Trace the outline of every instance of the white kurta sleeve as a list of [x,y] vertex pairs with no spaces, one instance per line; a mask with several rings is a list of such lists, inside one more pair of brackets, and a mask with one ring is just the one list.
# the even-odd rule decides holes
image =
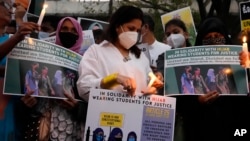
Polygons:
[[89,92],[91,88],[100,88],[100,83],[102,79],[100,76],[99,72],[100,72],[98,60],[98,56],[96,51],[98,51],[96,47],[100,47],[94,44],[86,51],[81,61],[80,62],[78,72],[79,70],[79,77],[77,81],[77,86],[78,92],[80,97],[87,101],[88,101],[89,97]]

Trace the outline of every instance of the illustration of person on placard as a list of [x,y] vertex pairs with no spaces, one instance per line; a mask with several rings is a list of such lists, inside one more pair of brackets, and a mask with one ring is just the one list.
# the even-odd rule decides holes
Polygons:
[[205,81],[207,85],[209,90],[212,91],[216,91],[217,90],[215,80],[215,76],[214,69],[213,68],[209,68],[207,74]]
[[191,72],[192,72],[192,67],[190,66],[186,66],[185,68],[185,72],[182,74],[181,79],[182,94],[194,94],[193,78],[193,76]]
[[93,132],[93,136],[92,141],[104,141],[105,139],[104,132],[102,128],[96,128]]
[[228,81],[227,74],[225,72],[223,67],[219,67],[219,70],[217,75],[216,76],[216,85],[219,91],[219,93],[224,94],[230,94],[229,86],[228,85]]
[[122,141],[123,135],[123,133],[121,129],[116,127],[117,128],[113,128],[109,136],[108,141]]
[[195,94],[203,94],[209,92],[209,90],[203,78],[203,77],[200,72],[200,68],[198,67],[196,67],[194,71],[193,80],[193,82]]
[[38,85],[39,87],[39,95],[42,96],[48,96],[53,95],[51,96],[55,95],[55,93],[52,87],[51,81],[48,75],[48,71],[49,71],[47,66],[43,66],[42,70],[41,71],[41,79],[40,77]]
[[40,77],[39,72],[38,74],[39,63],[35,62],[34,61],[31,65],[31,69],[30,69],[26,72],[25,79],[25,88],[24,92],[25,94],[30,93],[34,93],[31,95],[36,95],[37,97],[38,93],[38,84]]
[[52,81],[52,85],[55,92],[55,96],[58,97],[64,97],[63,88],[63,74],[62,70],[56,70],[54,77]]
[[88,30],[93,30],[102,29],[103,31],[103,26],[99,23],[97,22],[92,23],[89,27]]
[[67,94],[70,94],[73,98],[75,97],[73,88],[74,86],[74,80],[76,76],[75,75],[72,71],[68,70],[67,69],[65,76],[62,81],[63,82],[62,86],[63,84],[63,92]]
[[127,137],[127,141],[137,141],[137,136],[135,132],[134,131],[130,131],[132,132],[129,132]]

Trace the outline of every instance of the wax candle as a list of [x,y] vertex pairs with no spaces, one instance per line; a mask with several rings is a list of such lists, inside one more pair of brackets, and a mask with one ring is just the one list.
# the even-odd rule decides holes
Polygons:
[[37,23],[39,25],[41,25],[43,19],[45,15],[46,9],[48,6],[49,5],[45,4],[44,3],[43,8],[40,15],[39,19]]
[[246,42],[246,36],[243,37],[243,42],[242,49],[244,52],[248,52],[248,44]]
[[242,50],[247,54],[246,63],[246,67],[249,68],[249,56],[248,49],[248,45],[246,41],[247,39],[245,35],[243,38]]

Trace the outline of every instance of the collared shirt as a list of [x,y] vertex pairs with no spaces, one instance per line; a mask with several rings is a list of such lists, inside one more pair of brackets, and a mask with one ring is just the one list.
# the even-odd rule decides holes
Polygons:
[[[116,47],[112,44],[107,41],[103,41],[102,43],[92,45],[85,53],[80,63],[79,68],[79,78],[77,82],[77,86],[78,88],[79,94],[83,99],[88,101],[88,97],[87,93],[89,92],[90,88],[100,88],[101,79],[113,73],[118,73],[125,76],[132,78],[136,81],[136,93],[137,95],[141,94],[141,91],[147,89],[148,77],[148,73],[152,71],[148,63],[148,59],[146,57],[142,52],[140,58],[136,58],[136,56],[129,51],[129,59],[124,59],[124,58]],[[112,87],[112,91],[113,90],[123,91],[123,87],[120,85],[116,85],[118,86]]]
[[155,40],[153,44],[149,45],[150,44],[144,43],[137,46],[145,53],[145,54],[149,60],[150,61],[150,65],[155,67],[157,66],[156,61],[157,60],[159,55],[163,53],[167,50],[170,50],[171,48],[172,47],[168,45],[160,42],[156,40]]

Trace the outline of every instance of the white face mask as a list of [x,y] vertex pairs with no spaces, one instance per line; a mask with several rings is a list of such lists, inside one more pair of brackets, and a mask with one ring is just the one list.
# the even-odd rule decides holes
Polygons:
[[140,39],[139,39],[138,43],[142,43],[142,41],[143,37],[147,34],[145,33],[144,33],[140,35]]
[[121,27],[123,32],[119,35],[119,39],[120,43],[124,48],[128,49],[130,48],[137,43],[138,35],[138,33],[136,32],[132,32],[130,31],[124,32],[122,27]]
[[169,45],[173,48],[179,48],[183,47],[183,45],[185,42],[185,37],[181,34],[171,34],[167,39],[167,41],[168,45]]

